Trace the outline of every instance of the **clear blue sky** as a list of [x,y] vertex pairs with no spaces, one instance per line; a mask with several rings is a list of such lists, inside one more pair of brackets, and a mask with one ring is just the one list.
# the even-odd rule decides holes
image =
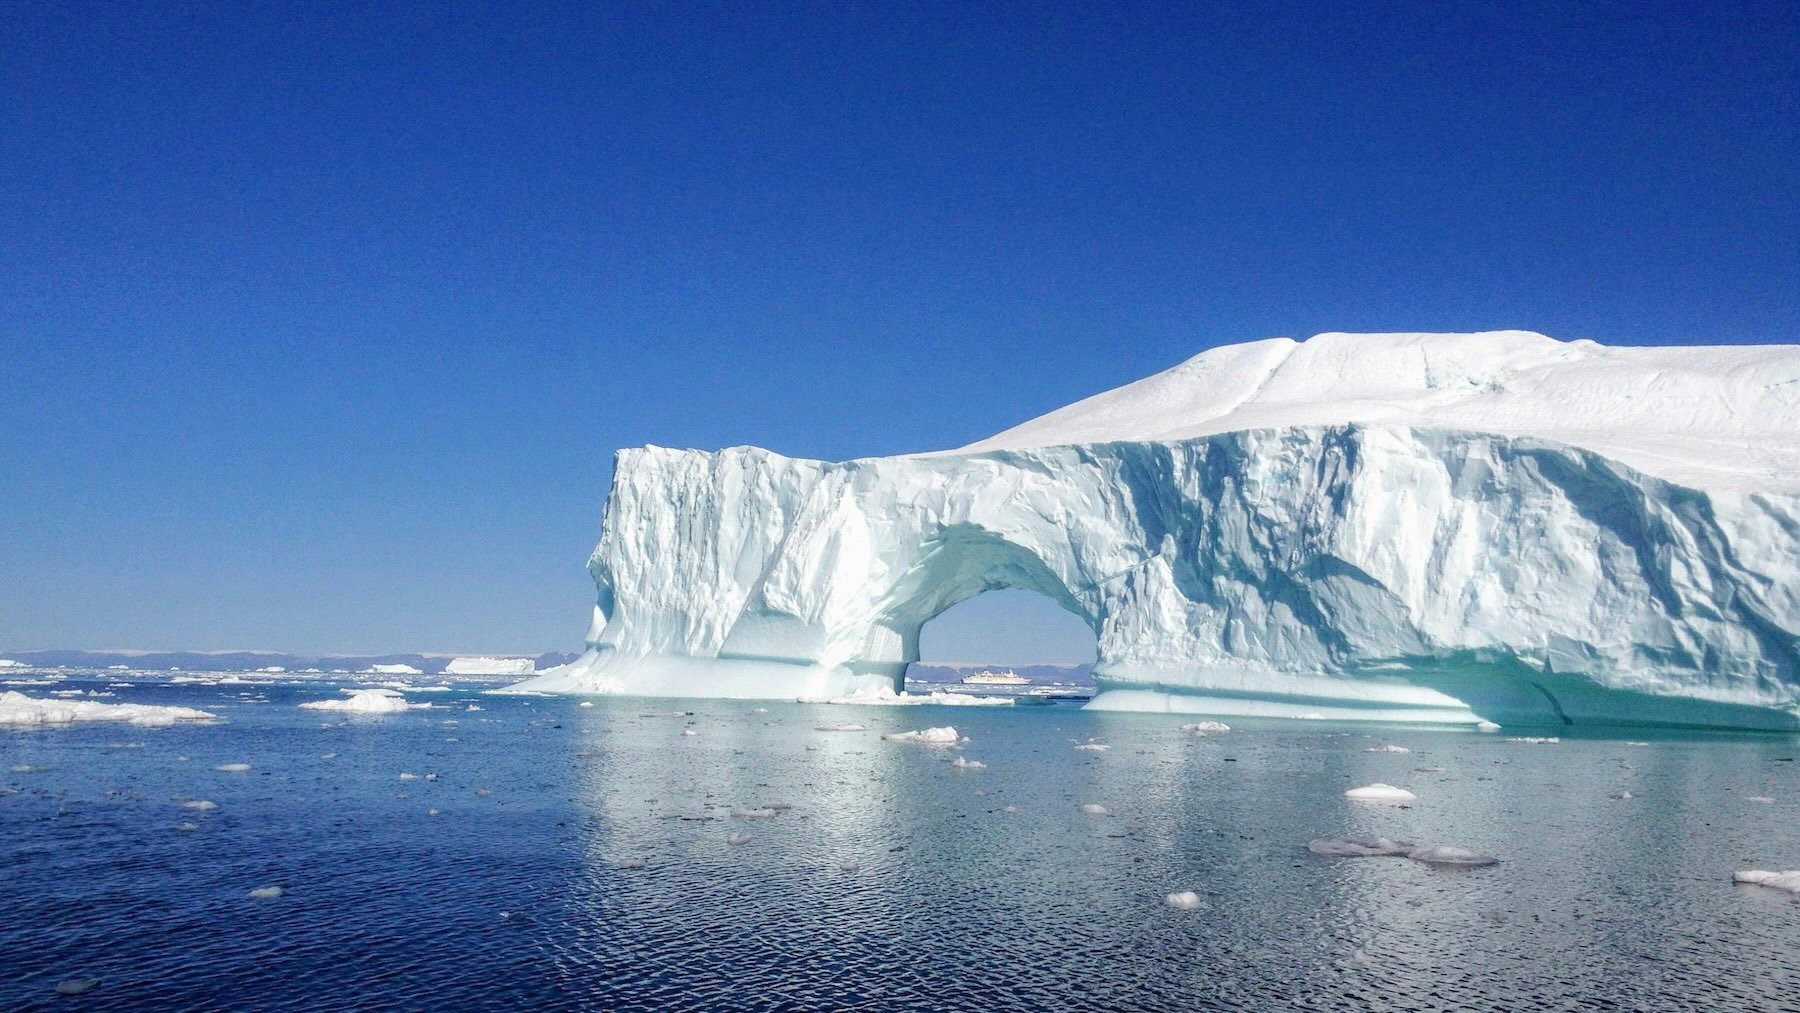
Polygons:
[[[532,651],[579,646],[592,592],[584,571],[616,447],[760,445],[793,455],[840,458],[955,446],[1227,341],[1334,330],[1525,328],[1616,343],[1800,341],[1800,4],[1532,4],[1082,6],[643,4],[9,4],[0,32],[0,646]],[[1038,629],[998,607],[928,641],[941,657],[974,657],[995,628]],[[1051,654],[1087,654],[1064,627],[1020,642]]]

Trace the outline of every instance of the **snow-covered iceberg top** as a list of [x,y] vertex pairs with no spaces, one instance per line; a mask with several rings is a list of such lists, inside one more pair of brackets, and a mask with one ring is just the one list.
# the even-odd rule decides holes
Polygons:
[[88,700],[32,698],[15,691],[0,692],[0,726],[26,726],[67,724],[81,722],[122,722],[144,727],[168,727],[180,721],[207,721],[216,719],[216,715],[192,708],[138,704],[106,704]]
[[827,699],[900,690],[924,623],[956,603],[995,587],[1038,591],[1085,621],[1097,637],[1095,707],[1196,714],[1503,724],[1629,722],[1795,728],[1800,681],[1800,346],[1627,349],[1500,331],[1476,335],[1330,335],[1215,348],[1163,374],[1095,397],[961,450],[829,464],[741,446],[713,453],[646,448],[619,452],[602,536],[589,564],[599,592],[586,656],[520,685],[536,691]]
[[535,660],[528,658],[458,657],[449,662],[443,672],[448,675],[495,675],[514,676],[531,675],[535,670]]

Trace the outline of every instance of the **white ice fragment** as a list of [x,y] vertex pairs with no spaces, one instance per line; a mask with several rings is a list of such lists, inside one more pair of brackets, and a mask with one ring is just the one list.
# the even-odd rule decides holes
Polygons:
[[473,703],[469,703],[465,709],[468,712],[476,712],[484,710],[480,705]]
[[1227,732],[1231,730],[1229,725],[1222,722],[1209,720],[1180,725],[1180,730],[1186,732],[1198,735]]
[[1016,805],[1009,804],[1002,809],[1003,812],[1008,813],[1016,813],[1017,809]]
[[1648,746],[1650,743],[1646,741],[1625,741],[1623,744],[1630,747],[1641,747]]
[[231,763],[216,765],[214,769],[221,772],[246,772],[252,769],[249,763]]
[[858,732],[866,730],[864,725],[853,723],[841,723],[839,724],[822,724],[815,727],[816,732]]
[[596,705],[591,701],[581,701],[577,706],[581,708],[591,708]]
[[1077,751],[1099,753],[1104,753],[1110,748],[1109,745],[1091,742],[1075,744],[1073,748]]
[[954,727],[946,726],[883,735],[882,739],[890,741],[906,741],[934,745],[952,745],[958,743],[959,735]]
[[1502,726],[1494,722],[1486,720],[1483,720],[1477,723],[1476,730],[1487,733],[1491,733],[1500,731]]
[[252,899],[273,899],[282,896],[284,890],[279,886],[272,885],[253,889],[248,892],[248,896]]
[[964,757],[958,756],[952,761],[952,766],[961,769],[985,769],[986,764],[979,761],[970,760]]
[[1613,800],[1631,800],[1635,797],[1629,790],[1622,790],[1609,796]]
[[684,736],[695,736],[699,733],[691,728],[684,728],[681,734]]
[[207,811],[217,808],[217,803],[207,800],[190,800],[183,803],[184,808],[187,808],[202,811]]
[[36,766],[29,764],[15,764],[10,769],[11,772],[20,774],[41,772],[48,768]]
[[434,782],[438,780],[438,775],[434,772],[429,772],[424,775],[424,780],[428,782]]
[[983,696],[942,691],[933,691],[927,694],[897,693],[887,686],[860,689],[848,695],[825,698],[802,697],[797,699],[799,703],[862,706],[896,706],[919,705],[954,706],[1011,706],[1014,702],[1011,697]]
[[398,780],[403,781],[414,781],[419,779],[418,775],[408,772],[402,772],[398,774]]
[[1425,773],[1447,773],[1446,767],[1438,766],[1423,766],[1414,768],[1414,772]]
[[440,811],[435,808],[428,808],[427,815],[433,817],[440,815]]
[[854,860],[847,859],[839,862],[839,870],[847,872],[855,872],[859,870],[859,864]]
[[1165,903],[1168,907],[1179,910],[1198,910],[1203,906],[1203,902],[1196,892],[1190,890],[1167,894],[1165,898]]
[[320,758],[323,760],[334,760],[337,756],[336,752],[322,754]]
[[778,813],[777,809],[766,807],[755,808],[747,807],[736,807],[731,812],[732,818],[749,819],[770,819],[776,817]]
[[726,839],[726,843],[731,846],[739,846],[747,844],[753,839],[749,833],[731,833]]
[[1085,815],[1100,816],[1110,816],[1111,812],[1107,807],[1098,804],[1088,803],[1079,806],[1079,811]]
[[768,708],[764,707],[757,707],[752,709],[751,713],[756,714],[764,714],[768,713]]
[[347,698],[312,701],[300,704],[300,708],[325,711],[338,711],[359,714],[387,714],[404,712],[412,708],[399,693],[385,689],[363,689],[352,691]]
[[1733,883],[1756,885],[1768,887],[1794,893],[1800,893],[1800,871],[1775,872],[1760,870],[1746,870],[1733,873]]
[[1510,737],[1506,741],[1514,743],[1525,744],[1559,744],[1561,740],[1557,737]]
[[1384,745],[1366,748],[1362,751],[1374,753],[1389,753],[1404,754],[1412,752],[1409,748],[1391,744],[1382,744]]
[[1477,867],[1496,864],[1498,860],[1461,847],[1441,845],[1418,847],[1407,853],[1407,857],[1413,860],[1436,865]]
[[1382,783],[1376,783],[1351,789],[1343,793],[1346,798],[1359,801],[1402,802],[1414,801],[1417,797],[1414,793],[1406,789]]
[[1316,839],[1308,843],[1308,852],[1323,857],[1396,857],[1405,856],[1413,849],[1412,845],[1380,837],[1348,837],[1350,838]]
[[1770,796],[1747,796],[1745,801],[1761,804],[1773,804],[1776,800]]
[[67,724],[81,722],[125,722],[140,727],[168,727],[179,721],[208,721],[216,719],[216,714],[185,707],[136,704],[106,704],[83,700],[48,700],[32,698],[16,691],[0,692],[0,726],[26,726]]
[[199,829],[198,824],[190,822],[182,822],[174,828],[180,832],[193,832]]

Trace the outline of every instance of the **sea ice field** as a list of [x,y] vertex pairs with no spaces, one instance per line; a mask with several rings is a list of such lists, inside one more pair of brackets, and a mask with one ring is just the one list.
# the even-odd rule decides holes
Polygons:
[[[1230,719],[1228,730],[1184,716],[1088,711],[1067,703],[1033,707],[884,706],[491,695],[498,682],[451,680],[446,688],[156,674],[11,672],[1,689],[35,700],[138,706],[115,721],[90,708],[12,705],[18,714],[86,714],[0,726],[0,1010],[834,1009],[1029,1010],[1224,1009],[1400,1010],[1779,1009],[1800,1004],[1800,898],[1778,874],[1800,868],[1800,738],[1781,734],[1437,727]],[[143,707],[183,707],[213,718],[175,717]],[[354,698],[349,710],[301,706]]]

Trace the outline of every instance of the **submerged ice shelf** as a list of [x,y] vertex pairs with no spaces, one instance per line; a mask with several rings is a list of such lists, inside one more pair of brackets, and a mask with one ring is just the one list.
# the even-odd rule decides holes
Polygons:
[[1214,348],[1166,372],[1083,401],[961,450],[837,463],[792,459],[749,446],[709,452],[644,448],[619,452],[601,540],[589,563],[599,592],[586,655],[520,685],[536,691],[832,699],[898,691],[925,622],[960,601],[998,587],[1037,591],[1086,621],[1098,640],[1095,708],[1431,722],[1638,722],[1791,729],[1800,699],[1800,347],[1615,348],[1515,331],[1472,335],[1322,335]]

